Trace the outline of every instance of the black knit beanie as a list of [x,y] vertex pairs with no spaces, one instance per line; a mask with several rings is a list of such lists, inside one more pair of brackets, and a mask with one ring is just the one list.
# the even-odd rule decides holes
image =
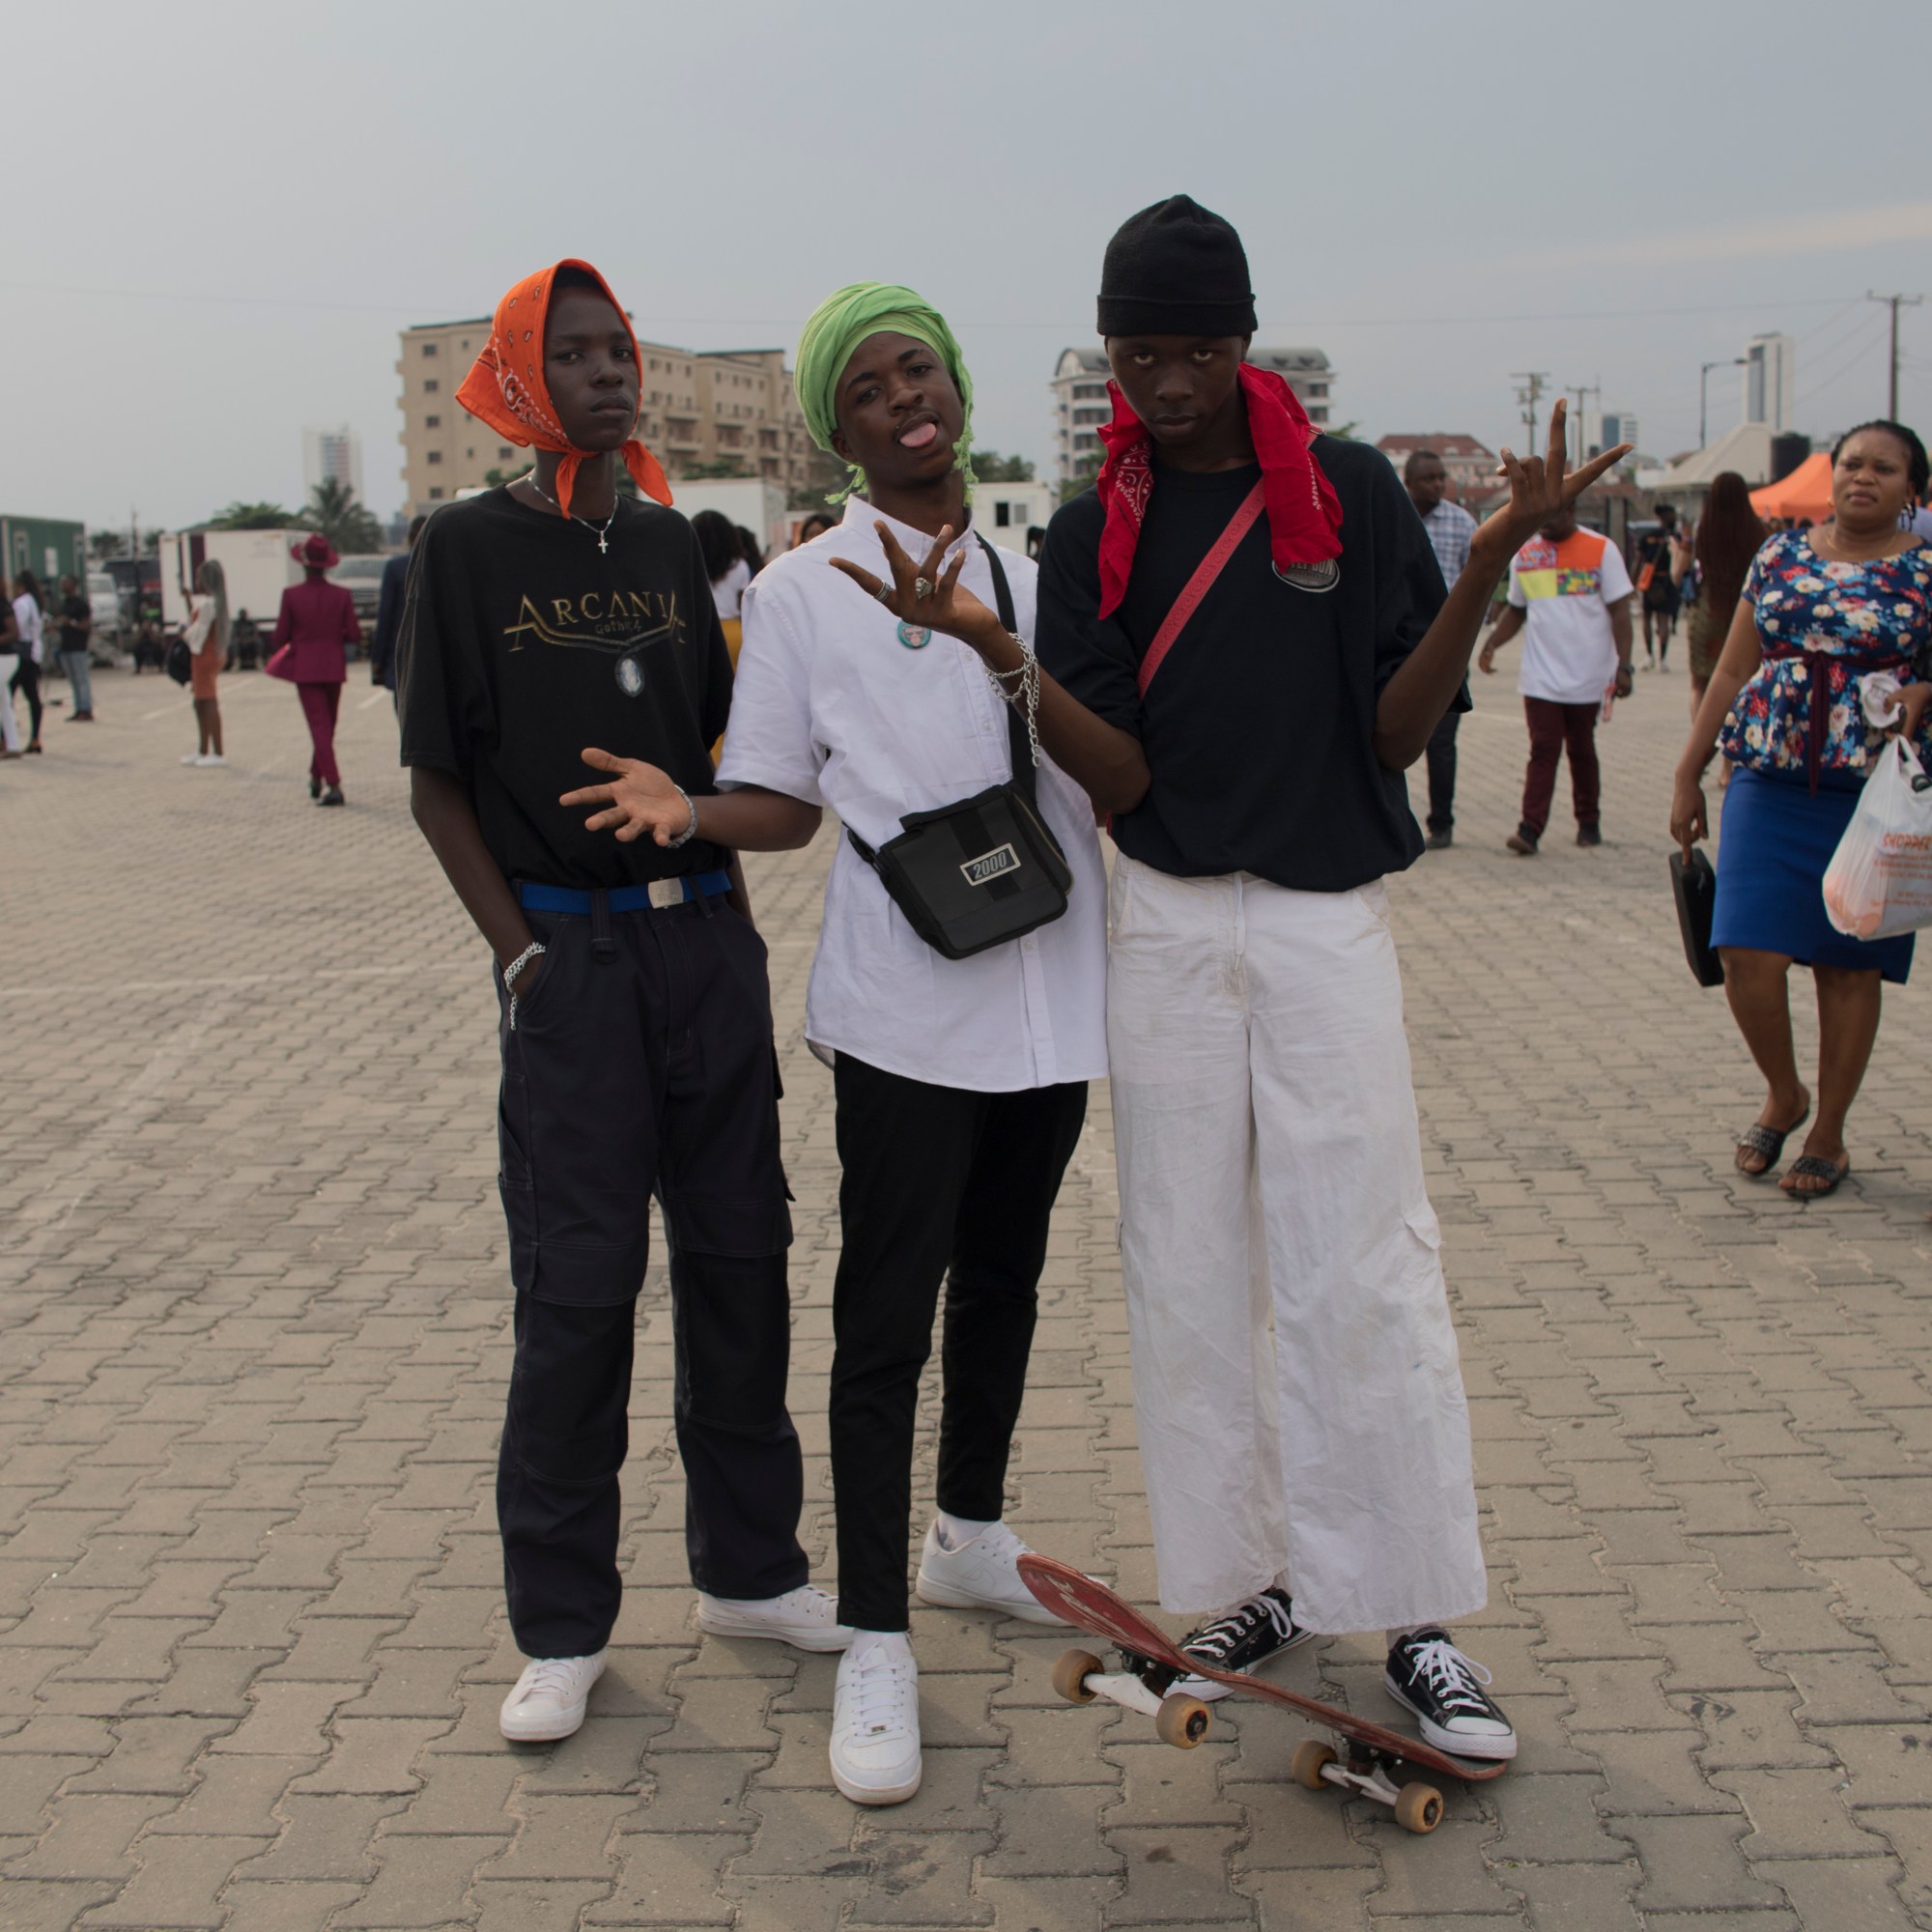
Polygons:
[[1228,221],[1180,193],[1143,210],[1123,223],[1107,245],[1097,307],[1098,332],[1103,336],[1134,334],[1235,335],[1254,332],[1257,323],[1247,260],[1238,234]]

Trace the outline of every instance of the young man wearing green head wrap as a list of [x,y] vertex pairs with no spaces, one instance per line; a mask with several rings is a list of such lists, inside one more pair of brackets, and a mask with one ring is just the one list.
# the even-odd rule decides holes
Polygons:
[[[1003,1521],[1008,1457],[1024,1389],[1051,1208],[1085,1118],[1086,1083],[1104,1074],[1105,885],[1089,798],[1062,768],[1043,756],[1034,770],[1038,807],[1074,873],[1065,913],[1032,932],[956,960],[922,941],[849,839],[841,838],[830,874],[808,1004],[807,1039],[834,1067],[841,1186],[830,1424],[842,1621],[858,1630],[838,1680],[830,1751],[834,1781],[855,1803],[885,1805],[911,1798],[921,1781],[920,1725],[906,1577],[916,1403],[943,1279],[948,1284],[935,1518],[924,1537],[917,1586],[925,1602],[1053,1623],[1017,1578],[1020,1538]],[[688,799],[654,767],[587,753],[613,781],[569,795],[622,838],[697,837],[754,851],[806,845],[827,807],[874,849],[898,835],[902,816],[955,805],[1015,776],[1005,690],[986,673],[1022,663],[1034,626],[1034,564],[985,546],[967,528],[971,384],[952,330],[911,289],[860,283],[834,295],[809,321],[797,356],[797,391],[811,434],[852,467],[854,490],[839,525],[769,564],[745,593],[743,643],[716,795]],[[923,620],[972,608],[983,620],[969,642]],[[999,619],[1001,575],[1010,601],[1010,630]]]

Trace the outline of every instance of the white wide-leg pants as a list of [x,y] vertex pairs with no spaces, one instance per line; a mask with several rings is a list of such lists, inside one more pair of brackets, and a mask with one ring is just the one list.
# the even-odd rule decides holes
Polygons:
[[1448,1620],[1483,1607],[1488,1584],[1477,1529],[1467,1408],[1438,1254],[1439,1230],[1425,1189],[1397,962],[1381,882],[1340,894],[1295,893],[1248,876],[1176,878],[1121,856],[1110,891],[1109,1049],[1137,1419],[1164,1607],[1189,1615],[1229,1605],[1287,1574],[1298,1622],[1337,1634]]
[[20,733],[14,694],[8,686],[19,666],[20,656],[16,653],[0,654],[0,742],[9,753],[21,750]]

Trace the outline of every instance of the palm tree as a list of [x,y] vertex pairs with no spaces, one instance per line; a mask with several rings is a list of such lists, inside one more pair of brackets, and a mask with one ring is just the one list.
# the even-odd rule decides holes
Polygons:
[[209,527],[218,529],[275,529],[298,526],[300,520],[278,504],[265,501],[245,502],[236,500],[210,520]]
[[380,525],[350,487],[333,478],[326,478],[312,489],[310,502],[301,521],[307,527],[321,534],[342,554],[382,551],[384,542]]
[[124,555],[127,550],[127,538],[119,531],[112,528],[93,531],[88,538],[88,551],[97,561],[103,561]]

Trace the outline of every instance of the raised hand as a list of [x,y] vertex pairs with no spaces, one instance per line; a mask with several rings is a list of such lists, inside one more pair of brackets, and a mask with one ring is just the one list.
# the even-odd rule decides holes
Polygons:
[[[982,633],[988,623],[999,629],[997,618],[978,597],[957,582],[966,557],[965,548],[943,572],[940,565],[953,534],[950,526],[943,527],[923,562],[916,565],[885,523],[874,524],[882,542],[892,575],[890,583],[849,560],[836,556],[829,561],[867,594],[874,597],[905,624],[938,631],[970,641],[976,630]],[[922,582],[928,594],[918,595]]]
[[661,847],[685,832],[692,822],[692,807],[665,771],[642,761],[621,757],[591,747],[580,754],[588,767],[613,775],[610,782],[590,785],[560,795],[559,804],[565,807],[593,806],[602,808],[584,822],[591,832],[613,829],[619,842],[632,842],[648,833]]
[[1484,552],[1487,560],[1500,555],[1505,561],[1548,521],[1573,506],[1586,489],[1634,447],[1624,442],[1589,461],[1573,472],[1567,467],[1567,402],[1558,399],[1551,411],[1546,455],[1520,460],[1504,446],[1498,471],[1507,475],[1511,488],[1510,501],[1483,522],[1472,539],[1472,549]]

